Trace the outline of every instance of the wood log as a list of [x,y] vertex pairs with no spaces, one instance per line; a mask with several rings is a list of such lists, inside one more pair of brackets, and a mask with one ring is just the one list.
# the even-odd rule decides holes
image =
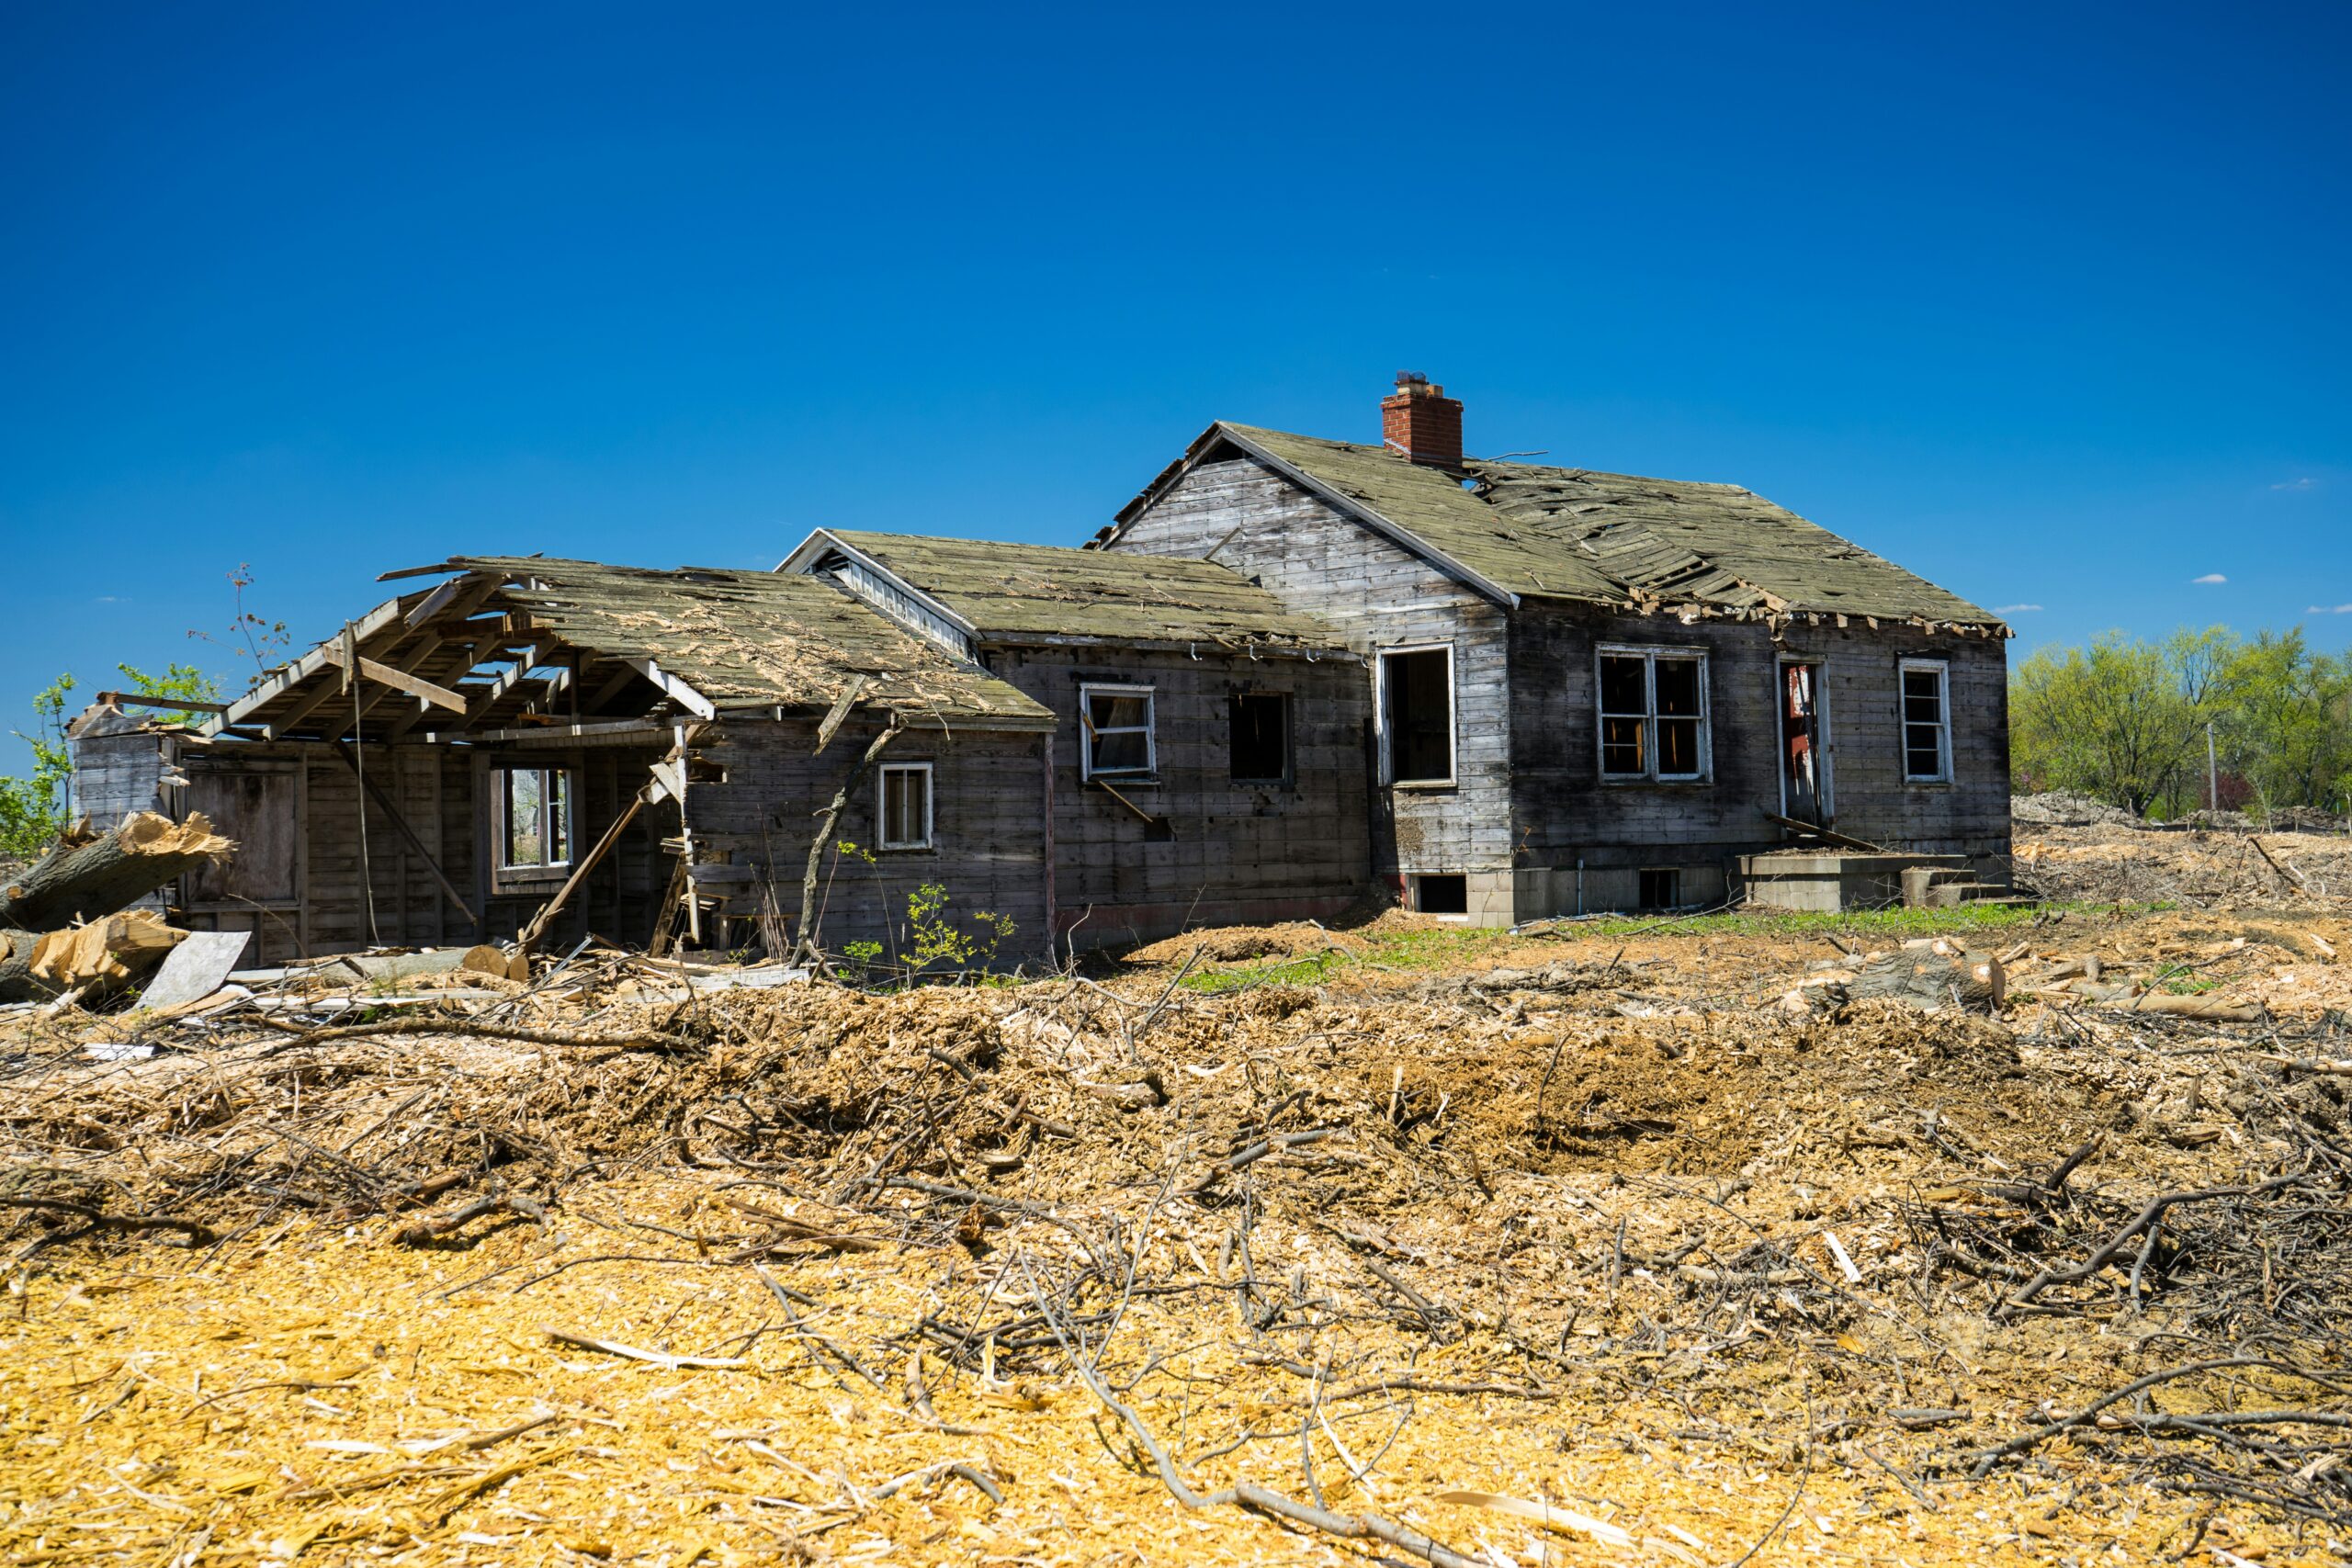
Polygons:
[[1843,988],[1849,999],[1880,998],[1895,1000],[1930,1011],[1951,1010],[1956,1004],[1962,1010],[1989,1012],[1997,1010],[2007,997],[2006,973],[1997,959],[1986,954],[1967,954],[1955,959],[1940,956],[1928,950],[1905,950],[1862,966]]
[[0,957],[0,1002],[46,999],[75,989],[93,998],[112,993],[153,969],[188,933],[167,926],[149,911],[130,911],[108,916],[82,926],[44,933],[6,931],[6,957]]
[[177,825],[160,814],[134,813],[118,828],[80,847],[55,852],[0,891],[0,927],[47,931],[115,913],[187,872],[225,860],[236,848],[198,812]]

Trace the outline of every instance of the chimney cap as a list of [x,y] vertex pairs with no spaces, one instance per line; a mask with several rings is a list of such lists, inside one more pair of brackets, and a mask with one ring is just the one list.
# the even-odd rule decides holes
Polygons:
[[1428,384],[1428,378],[1424,373],[1412,370],[1400,370],[1396,374],[1395,384],[1400,388]]

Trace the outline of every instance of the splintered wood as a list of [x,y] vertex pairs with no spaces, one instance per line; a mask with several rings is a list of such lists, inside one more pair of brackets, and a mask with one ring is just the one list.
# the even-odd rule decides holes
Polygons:
[[1116,976],[872,997],[815,985],[649,1001],[616,987],[500,1016],[264,1032],[137,1061],[88,1061],[68,1019],[23,1023],[0,1094],[9,1266],[0,1354],[0,1556],[22,1562],[543,1562],[1529,1563],[2322,1562],[2352,1520],[2346,1066],[2340,1013],[2281,998],[2335,995],[2345,922],[2160,918],[2017,923],[1995,947],[2024,976],[2089,970],[2143,997],[2190,983],[2265,1009],[2259,1026],[2016,993],[1984,1014],[1860,998],[1799,1015],[1778,1003],[1816,964],[1855,965],[1872,939],[1789,931],[1452,941],[1430,964],[1359,932],[1316,989],[1257,981],[1248,965],[1292,946],[1221,938],[1244,967],[1220,970],[1194,946]]

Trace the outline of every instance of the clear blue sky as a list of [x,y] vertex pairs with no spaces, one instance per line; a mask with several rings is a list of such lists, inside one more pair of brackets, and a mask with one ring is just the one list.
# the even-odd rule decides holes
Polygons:
[[1473,452],[1543,449],[1570,465],[1744,483],[1992,607],[2015,606],[2020,650],[2107,627],[2306,626],[2328,648],[2352,640],[2352,606],[2351,7],[2259,6],[1405,8],[493,6],[13,6],[0,19],[0,525],[8,542],[0,716],[62,669],[98,687],[115,661],[234,663],[184,634],[229,620],[228,570],[252,562],[256,606],[313,640],[384,595],[373,574],[467,550],[768,567],[818,524],[1080,542],[1216,416],[1366,439],[1395,369],[1421,368],[1464,399]]

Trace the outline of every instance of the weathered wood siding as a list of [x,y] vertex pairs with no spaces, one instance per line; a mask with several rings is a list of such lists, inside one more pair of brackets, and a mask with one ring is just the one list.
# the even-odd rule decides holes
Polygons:
[[[1509,870],[1512,863],[1510,774],[1513,717],[1508,699],[1510,643],[1504,609],[1249,457],[1198,465],[1126,526],[1114,547],[1146,553],[1211,558],[1242,571],[1287,601],[1326,619],[1353,650],[1368,658],[1385,649],[1449,642],[1453,648],[1456,782],[1452,787],[1381,788],[1374,795],[1375,873]],[[1356,671],[1370,704],[1374,671]]]
[[[1187,651],[1061,646],[991,649],[990,671],[1052,710],[1061,722],[1053,741],[1057,898],[1059,923],[1080,946],[1147,941],[1191,927],[1327,917],[1363,898],[1372,886],[1372,831],[1368,815],[1369,692],[1362,664],[1350,656],[1258,658],[1206,648]],[[1114,780],[1117,796],[1083,780],[1080,688],[1096,683],[1149,686],[1153,693],[1157,773],[1154,781]],[[1289,697],[1292,776],[1281,784],[1236,782],[1231,775],[1229,704],[1245,691]]]
[[[1047,944],[1044,734],[1031,732],[910,729],[893,741],[883,761],[933,763],[933,848],[927,850],[879,851],[879,768],[868,773],[843,813],[838,834],[863,852],[826,856],[818,930],[820,942],[833,953],[854,942],[879,942],[893,961],[910,947],[907,897],[927,883],[946,891],[945,920],[970,932],[976,912],[989,911],[1012,919],[1015,929],[994,957],[999,968],[1044,960]],[[764,883],[787,921],[797,922],[806,858],[820,814],[879,730],[880,723],[862,712],[844,725],[821,754],[816,751],[817,719],[729,720],[706,728],[692,750],[700,778],[687,784],[684,820],[695,850],[696,887],[705,895],[723,895],[735,918],[757,919]]]
[[[2005,644],[1979,637],[1928,637],[1907,626],[1792,625],[1778,639],[1760,623],[1623,615],[1587,606],[1524,604],[1512,622],[1513,835],[1521,873],[1551,872],[1550,879],[1523,875],[1521,918],[1574,907],[1573,867],[1585,862],[1587,908],[1620,907],[1633,902],[1638,867],[1686,867],[1686,897],[1715,891],[1708,878],[1731,856],[1780,847],[1787,837],[1765,814],[1781,812],[1778,668],[1781,655],[1818,660],[1823,666],[1834,825],[1838,831],[1899,850],[1968,854],[1987,869],[2007,870],[2008,819]],[[1603,783],[1598,750],[1597,653],[1601,643],[1705,650],[1713,773],[1703,783]],[[1954,777],[1950,784],[1908,784],[1903,776],[1897,669],[1905,658],[1944,660],[1948,665]]]

